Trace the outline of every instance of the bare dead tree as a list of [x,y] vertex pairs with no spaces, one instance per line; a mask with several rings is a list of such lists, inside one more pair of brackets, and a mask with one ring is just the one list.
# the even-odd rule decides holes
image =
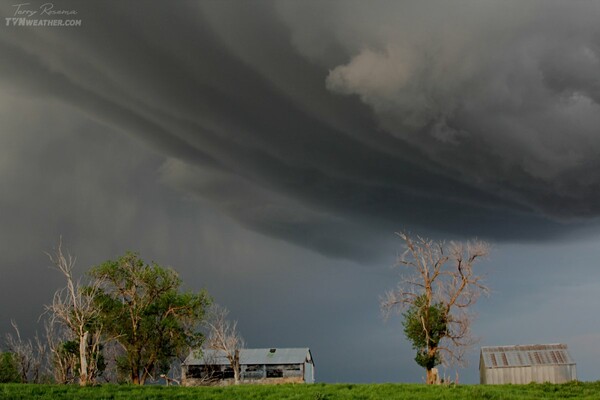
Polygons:
[[40,383],[46,364],[46,352],[47,348],[44,343],[40,340],[39,336],[36,334],[33,341],[29,340],[25,340],[21,337],[19,328],[15,321],[10,321],[16,335],[9,333],[5,336],[5,341],[8,351],[14,354],[22,381],[26,383]]
[[58,323],[55,315],[50,314],[44,323],[45,330],[51,368],[55,383],[67,384],[75,382],[75,373],[78,360],[76,355],[70,352],[65,348],[65,344],[73,339],[73,333],[62,324]]
[[18,368],[21,381],[25,383],[29,381],[28,377],[32,366],[34,354],[33,351],[33,346],[31,341],[26,341],[22,339],[17,325],[14,320],[10,322],[15,332],[15,337],[12,333],[7,334],[5,340],[8,350],[14,355]]
[[217,385],[219,380],[220,366],[218,363],[218,355],[214,352],[202,352],[203,370],[200,378],[196,377],[196,381],[198,385]]
[[46,343],[36,334],[34,338],[34,343],[36,350],[37,358],[36,356],[33,372],[34,370],[33,381],[35,383],[43,383],[49,377],[48,370],[49,372],[48,357],[48,349]]
[[174,375],[174,378],[179,380],[180,384],[184,386],[210,386],[218,384],[219,380],[222,376],[221,366],[218,361],[219,357],[216,351],[205,351],[207,347],[205,343],[204,349],[197,349],[193,350],[194,357],[203,360],[200,366],[194,365],[190,366],[185,364],[183,358],[181,361],[180,375]]
[[234,381],[236,385],[240,383],[240,350],[244,348],[245,344],[244,340],[237,329],[237,321],[231,321],[227,319],[229,312],[225,307],[214,304],[211,308],[206,323],[209,329],[209,333],[206,345],[207,348],[222,351],[232,367],[234,374]]
[[95,382],[98,372],[98,364],[102,335],[102,327],[99,323],[100,310],[95,303],[95,297],[102,281],[96,279],[85,283],[80,280],[75,281],[73,274],[76,259],[68,253],[65,255],[62,250],[62,238],[53,254],[46,253],[54,266],[66,278],[66,286],[54,293],[52,304],[46,306],[47,312],[51,314],[54,321],[61,323],[72,333],[79,346],[79,384],[83,386]]
[[471,334],[471,324],[474,316],[469,310],[482,294],[486,294],[490,291],[483,283],[483,276],[474,271],[475,263],[489,254],[489,244],[483,241],[451,242],[435,241],[420,237],[412,238],[407,233],[398,233],[405,246],[405,250],[398,259],[397,265],[405,267],[407,272],[402,278],[396,290],[388,291],[381,301],[381,308],[387,316],[392,309],[404,313],[404,321],[405,333],[418,351],[416,361],[427,369],[427,384],[434,383],[433,367],[440,363],[447,365],[465,365],[464,353],[477,341]]

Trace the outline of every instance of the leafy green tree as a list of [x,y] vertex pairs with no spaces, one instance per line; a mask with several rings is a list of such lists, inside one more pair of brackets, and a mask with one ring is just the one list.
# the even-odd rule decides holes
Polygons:
[[420,237],[413,238],[405,233],[398,233],[407,248],[397,262],[409,272],[404,274],[396,290],[388,291],[381,304],[384,311],[388,312],[393,309],[404,310],[403,319],[404,333],[417,351],[416,362],[427,370],[427,384],[436,383],[435,366],[442,363],[464,365],[465,361],[464,354],[476,341],[470,330],[473,315],[468,310],[478,299],[481,294],[486,294],[489,290],[483,283],[483,276],[475,272],[474,267],[477,262],[489,254],[489,244],[481,241],[457,242],[438,242]]
[[9,352],[0,353],[0,383],[18,383],[22,382],[21,376],[19,372],[18,364],[14,354]]
[[448,323],[445,307],[442,303],[428,304],[426,295],[421,295],[416,298],[414,302],[403,315],[403,324],[405,336],[412,342],[413,347],[417,352],[415,359],[418,365],[429,371],[441,363],[441,358],[437,350],[439,346],[441,339],[447,335]]
[[144,384],[148,377],[156,373],[167,373],[172,362],[181,350],[190,347],[200,347],[204,338],[200,330],[207,306],[212,302],[206,291],[180,293],[181,280],[173,269],[163,267],[157,264],[147,264],[135,253],[129,252],[115,261],[108,261],[91,269],[90,274],[102,283],[95,299],[101,311],[101,318],[104,328],[120,345],[125,353],[117,363],[129,376],[132,384]]

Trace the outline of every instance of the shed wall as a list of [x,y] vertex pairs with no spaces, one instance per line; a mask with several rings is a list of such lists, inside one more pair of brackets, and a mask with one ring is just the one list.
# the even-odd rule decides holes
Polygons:
[[[262,365],[241,365],[240,378],[241,382],[247,384],[272,384],[295,383],[314,383],[314,366],[311,361],[300,364]],[[234,384],[233,373],[229,365],[218,365],[212,366],[213,369],[209,371],[204,370],[205,366],[192,366],[182,365],[182,386],[215,385],[224,386]],[[230,370],[230,375],[223,376],[223,372]]]
[[307,383],[314,383],[314,367],[312,363],[306,362],[304,364],[304,382]]
[[531,382],[544,383],[544,382],[557,383],[565,383],[576,379],[576,365],[545,365],[543,366],[513,367],[505,368],[483,368],[480,375],[482,384],[527,384]]

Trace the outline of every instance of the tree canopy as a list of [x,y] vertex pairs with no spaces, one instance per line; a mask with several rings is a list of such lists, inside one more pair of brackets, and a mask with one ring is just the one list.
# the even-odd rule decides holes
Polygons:
[[409,306],[407,311],[403,315],[403,324],[405,336],[412,342],[412,346],[417,352],[415,359],[418,365],[428,370],[430,370],[441,363],[441,358],[438,352],[430,354],[429,349],[439,347],[440,341],[446,336],[448,328],[448,319],[444,305],[441,303],[436,303],[432,305],[427,305],[427,299],[425,295],[421,295],[416,298],[414,303]]
[[184,349],[200,346],[204,338],[199,328],[204,317],[205,310],[212,301],[206,291],[180,293],[181,279],[173,269],[164,267],[155,263],[147,264],[135,253],[129,252],[115,260],[109,260],[91,270],[90,275],[102,282],[96,297],[105,331],[119,343],[124,353],[119,359],[118,365],[133,384],[144,384],[147,378],[156,373],[166,373],[175,357]]

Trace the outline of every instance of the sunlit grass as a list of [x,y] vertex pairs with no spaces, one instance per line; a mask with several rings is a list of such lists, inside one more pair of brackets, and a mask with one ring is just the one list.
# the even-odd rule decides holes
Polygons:
[[182,387],[111,385],[81,388],[73,385],[42,385],[6,384],[0,385],[0,399],[7,399],[119,399],[177,399],[232,400],[256,399],[279,400],[305,399],[311,400],[358,399],[364,400],[389,399],[499,399],[556,399],[560,398],[581,399],[600,399],[600,382],[590,383],[572,383],[560,385],[543,384],[490,386],[472,385],[446,386],[427,386],[420,384],[330,384],[262,386],[258,385],[221,387]]

